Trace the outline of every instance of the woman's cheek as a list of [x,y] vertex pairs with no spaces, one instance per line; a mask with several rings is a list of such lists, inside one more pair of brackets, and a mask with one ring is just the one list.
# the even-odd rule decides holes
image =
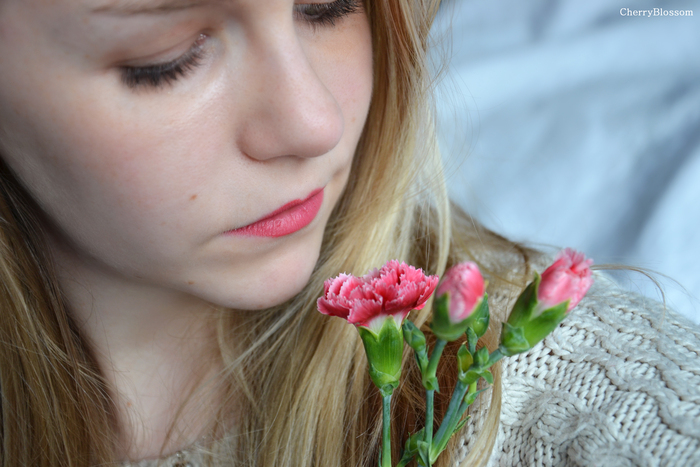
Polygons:
[[310,60],[319,77],[333,95],[343,111],[346,137],[354,140],[358,139],[365,122],[372,95],[373,73],[373,63],[371,34],[368,20],[365,14],[358,13],[350,16],[336,26],[338,30],[329,32],[324,41],[310,37],[306,49]]

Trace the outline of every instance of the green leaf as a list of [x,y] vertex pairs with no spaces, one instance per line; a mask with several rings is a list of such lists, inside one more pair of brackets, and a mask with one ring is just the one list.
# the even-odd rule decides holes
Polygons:
[[405,451],[410,452],[415,454],[418,451],[419,445],[418,443],[424,439],[425,435],[425,428],[422,429],[415,433],[410,436],[407,440],[405,444]]
[[486,370],[482,373],[482,377],[491,385],[493,384],[493,377],[492,373],[488,370]]
[[423,465],[432,465],[439,456],[445,449],[452,435],[449,436],[444,436],[442,440],[439,440],[437,444],[433,444],[430,448],[429,453],[429,461],[433,461]]
[[475,332],[472,328],[468,328],[466,332],[467,336],[468,351],[473,355],[476,351],[476,346],[478,339],[478,337]]
[[541,279],[540,275],[535,271],[533,281],[525,288],[518,298],[508,318],[507,323],[514,327],[521,327],[522,324],[529,321],[532,313],[537,304],[537,292]]
[[488,363],[489,357],[489,353],[488,348],[484,347],[483,347],[477,351],[474,357],[476,362],[479,367],[482,367]]
[[418,456],[423,466],[431,466],[432,464],[430,461],[430,450],[431,452],[430,444],[424,441],[419,441],[418,444],[419,445],[418,452]]
[[468,385],[472,383],[477,381],[481,376],[481,371],[476,366],[472,365],[471,369],[464,373],[460,372],[458,376],[459,381]]
[[531,348],[530,344],[526,338],[522,327],[516,327],[507,322],[502,325],[501,342],[500,346],[505,355],[510,356],[527,351]]
[[472,405],[475,401],[478,396],[488,388],[484,388],[473,393],[468,393],[465,397],[464,401],[467,406]]
[[459,422],[453,431],[452,435],[454,436],[456,434],[462,429],[469,419],[471,417],[467,416],[464,419]]
[[469,318],[471,321],[469,328],[473,330],[478,339],[483,336],[488,329],[490,319],[490,315],[488,301],[488,294],[485,294],[481,303],[477,309],[471,314]]
[[397,467],[401,467],[407,465],[415,457],[419,450],[420,446],[420,442],[424,442],[423,439],[425,437],[424,428],[419,431],[411,435],[407,440],[404,447],[404,451]]
[[459,348],[457,355],[460,372],[466,372],[473,363],[474,359],[472,355],[464,344]]

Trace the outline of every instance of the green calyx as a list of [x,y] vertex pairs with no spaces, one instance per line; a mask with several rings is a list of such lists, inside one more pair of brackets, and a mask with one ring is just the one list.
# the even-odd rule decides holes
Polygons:
[[500,347],[505,355],[510,356],[527,351],[536,345],[555,329],[567,315],[569,300],[547,309],[543,310],[538,309],[537,292],[541,279],[539,274],[535,272],[535,278],[520,295],[507,321],[503,323]]
[[492,375],[488,369],[490,365],[488,348],[483,347],[473,354],[469,351],[465,345],[462,345],[457,354],[459,367],[458,378],[461,382],[468,385],[477,381],[482,377],[487,380],[488,384],[493,384],[493,379]]
[[524,334],[524,329],[521,327],[515,327],[506,322],[502,324],[501,341],[500,346],[505,354],[505,355],[510,356],[525,352],[529,350],[531,346]]
[[537,291],[542,277],[536,272],[533,280],[523,291],[518,298],[508,318],[507,323],[513,327],[520,327],[529,321],[537,305]]
[[389,315],[385,320],[377,334],[368,328],[359,326],[357,328],[364,345],[369,364],[369,371],[372,381],[380,390],[383,396],[391,394],[398,385],[401,373],[401,363],[404,343],[402,331],[395,319]]
[[469,328],[473,329],[477,336],[480,337],[488,330],[489,318],[488,295],[485,294],[481,301],[476,305],[476,309],[465,319],[457,324],[450,321],[449,308],[450,293],[448,292],[437,298],[434,305],[432,321],[430,326],[434,334],[440,339],[450,342],[459,339],[466,331]]
[[564,319],[567,315],[569,301],[568,300],[551,308],[545,310],[524,326],[524,335],[532,347],[542,340],[556,328]]

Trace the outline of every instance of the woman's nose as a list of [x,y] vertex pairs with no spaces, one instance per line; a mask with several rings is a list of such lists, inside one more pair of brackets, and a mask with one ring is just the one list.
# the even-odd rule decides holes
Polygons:
[[254,159],[263,160],[284,156],[294,156],[304,158],[320,156],[329,152],[339,143],[344,131],[343,115],[340,106],[310,62],[301,44],[296,37],[268,36],[263,47],[253,48],[250,56],[247,79],[249,92],[245,99],[247,112],[239,127],[238,146],[243,153]]

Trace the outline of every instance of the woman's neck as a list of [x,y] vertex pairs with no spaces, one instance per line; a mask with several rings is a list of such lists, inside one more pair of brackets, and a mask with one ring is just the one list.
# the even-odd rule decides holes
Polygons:
[[219,395],[211,383],[222,367],[216,339],[216,314],[211,305],[188,294],[156,287],[115,275],[109,269],[57,253],[56,258],[59,280],[69,303],[70,311],[90,345],[100,368],[112,391],[117,418],[118,456],[125,460],[153,458],[179,450],[200,439],[207,431],[219,405],[215,403]]

